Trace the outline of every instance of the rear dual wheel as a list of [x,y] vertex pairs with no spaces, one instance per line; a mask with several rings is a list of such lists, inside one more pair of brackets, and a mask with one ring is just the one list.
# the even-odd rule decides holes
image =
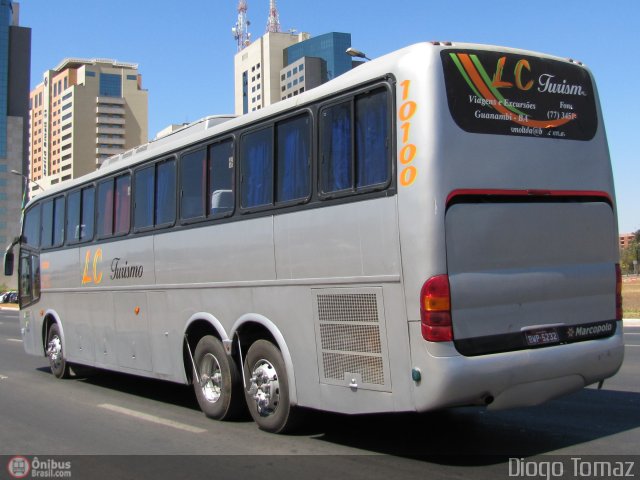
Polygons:
[[264,340],[258,340],[252,344],[247,353],[245,361],[245,376],[248,384],[245,389],[245,397],[251,415],[260,429],[274,433],[284,433],[295,429],[300,423],[301,412],[291,405],[289,395],[289,384],[284,361],[280,350],[271,342]]

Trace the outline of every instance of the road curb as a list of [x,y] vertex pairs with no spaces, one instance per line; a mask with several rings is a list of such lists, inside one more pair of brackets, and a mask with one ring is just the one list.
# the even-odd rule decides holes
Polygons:
[[624,320],[623,318],[623,325],[625,326],[640,327],[640,319],[629,319],[625,318]]

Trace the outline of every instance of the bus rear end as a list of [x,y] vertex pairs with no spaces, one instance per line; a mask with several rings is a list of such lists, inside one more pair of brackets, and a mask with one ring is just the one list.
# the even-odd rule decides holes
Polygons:
[[[594,81],[586,68],[579,63],[521,51],[465,45],[432,48],[432,62],[437,65],[429,82],[440,94],[425,126],[433,130],[433,158],[426,159],[430,179],[424,179],[428,207],[425,234],[431,241],[426,246],[421,283],[409,287],[419,297],[420,331],[415,324],[411,329],[416,381],[415,399],[418,410],[450,405],[485,404],[495,408],[535,405],[608,378],[618,370],[623,360],[622,322],[614,192],[608,148]],[[411,284],[411,266],[407,286]]]

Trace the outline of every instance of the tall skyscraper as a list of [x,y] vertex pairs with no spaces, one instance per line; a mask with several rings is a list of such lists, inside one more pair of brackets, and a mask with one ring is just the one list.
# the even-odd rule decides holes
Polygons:
[[30,119],[29,176],[34,181],[30,184],[32,196],[37,194],[39,190],[78,177],[95,170],[110,156],[125,151],[148,141],[148,92],[142,88],[142,77],[138,72],[138,65],[107,59],[85,59],[67,58],[54,68],[44,73],[42,82],[30,94]]
[[234,59],[235,105],[235,114],[240,115],[263,108],[280,100],[280,72],[284,65],[283,51],[290,46],[310,38],[310,34],[304,33],[295,34],[291,33],[268,32],[237,53]]
[[[31,29],[19,26],[19,5],[9,0],[0,0],[0,248],[4,249],[19,233],[23,189],[26,180],[21,175],[26,171],[28,146],[28,106],[30,75]],[[17,286],[16,277],[5,277],[1,271],[0,283],[13,288]]]

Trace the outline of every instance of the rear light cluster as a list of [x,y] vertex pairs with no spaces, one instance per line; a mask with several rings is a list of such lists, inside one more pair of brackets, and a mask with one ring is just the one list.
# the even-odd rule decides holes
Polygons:
[[619,264],[615,264],[616,274],[616,320],[622,320],[623,315],[622,300],[622,279],[621,268]]
[[423,338],[428,341],[437,342],[453,341],[453,332],[451,316],[451,306],[449,281],[447,275],[439,275],[430,278],[424,284],[421,290],[420,299],[421,329]]

